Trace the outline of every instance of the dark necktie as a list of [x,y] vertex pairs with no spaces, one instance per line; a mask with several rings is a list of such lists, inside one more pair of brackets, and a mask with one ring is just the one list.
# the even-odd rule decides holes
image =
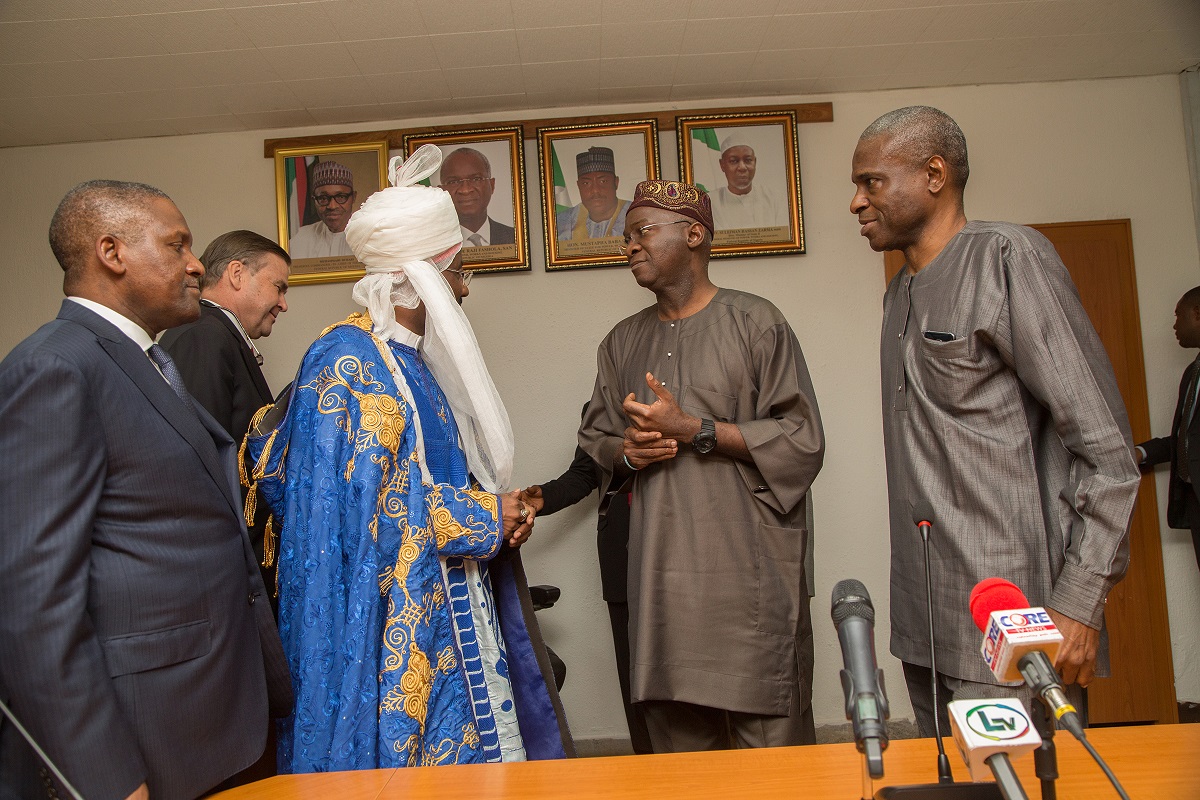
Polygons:
[[187,408],[195,414],[195,407],[187,390],[177,366],[164,349],[157,344],[152,344],[147,352],[150,358],[159,368],[170,386]]
[[1198,387],[1200,375],[1200,358],[1189,367],[1188,387],[1181,412],[1179,429],[1177,433],[1176,452],[1177,456],[1176,471],[1176,476],[1186,482],[1191,483],[1189,459],[1188,433],[1197,402]]

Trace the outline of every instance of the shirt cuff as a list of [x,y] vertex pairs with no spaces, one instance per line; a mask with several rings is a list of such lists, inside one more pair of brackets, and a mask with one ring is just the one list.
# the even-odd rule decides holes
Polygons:
[[1105,601],[1112,584],[1109,578],[1089,573],[1076,565],[1065,564],[1055,584],[1048,606],[1056,611],[1097,630],[1103,628]]

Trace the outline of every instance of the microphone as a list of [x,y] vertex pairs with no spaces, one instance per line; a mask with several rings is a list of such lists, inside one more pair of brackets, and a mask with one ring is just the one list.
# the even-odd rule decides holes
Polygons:
[[934,516],[933,511],[927,501],[921,500],[912,509],[913,521],[922,536],[926,585],[927,615],[930,649],[931,687],[932,694],[934,731],[938,754],[937,759],[938,781],[945,784],[953,783],[953,776],[942,740],[938,696],[938,673],[936,655],[936,646],[929,539]]
[[1044,608],[1030,606],[1027,598],[1012,582],[998,578],[986,578],[972,589],[969,603],[972,617],[984,635],[980,653],[998,681],[1009,684],[1023,682],[1031,688],[1064,727],[1079,740],[1085,736],[1081,718],[1066,696],[1064,687],[1052,664],[1064,639]]
[[1034,728],[1020,701],[1015,699],[1003,698],[987,700],[960,700],[949,703],[948,708],[954,739],[974,781],[985,780],[989,774],[994,776],[1001,793],[1006,800],[1028,800],[1009,759],[1034,751],[1042,744],[1042,738]]
[[831,616],[837,630],[845,668],[840,673],[846,704],[846,718],[851,720],[857,749],[864,754],[868,773],[874,779],[883,778],[884,770],[882,753],[889,743],[885,722],[889,715],[882,671],[878,667],[873,633],[874,611],[867,589],[859,580],[847,579],[839,582],[832,591]]

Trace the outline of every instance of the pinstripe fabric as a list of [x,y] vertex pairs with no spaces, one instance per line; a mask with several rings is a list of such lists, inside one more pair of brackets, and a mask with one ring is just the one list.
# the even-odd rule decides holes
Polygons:
[[[892,542],[892,652],[903,661],[929,666],[922,547],[912,517],[913,506],[928,501],[935,515],[931,546],[939,671],[967,680],[994,683],[978,652],[980,636],[968,613],[969,590],[982,578],[994,575],[1013,580],[1035,605],[1045,605],[1099,629],[1103,621],[1103,599],[1125,572],[1128,559],[1127,527],[1137,487],[1128,422],[1110,364],[1066,270],[1047,239],[1030,229],[1005,223],[970,222],[916,277],[904,270],[888,285],[881,340],[882,394]],[[928,331],[953,334],[953,341],[936,341],[924,335]]]
[[[259,573],[240,520],[232,441],[205,412],[187,410],[136,344],[94,313],[68,300],[57,318],[14,349],[0,366],[0,506],[5,513],[0,548],[0,693],[87,800],[125,797],[145,780],[156,798],[192,798],[254,761],[264,748],[269,672],[282,681],[280,706],[289,700],[285,668]],[[0,763],[16,766],[0,792],[28,796],[33,789],[19,782],[37,769],[31,755],[6,727],[0,730]]]

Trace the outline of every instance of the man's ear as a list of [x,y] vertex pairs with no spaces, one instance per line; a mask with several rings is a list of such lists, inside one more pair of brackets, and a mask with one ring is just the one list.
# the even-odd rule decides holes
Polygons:
[[235,290],[240,290],[243,286],[249,274],[245,264],[241,260],[234,259],[229,262],[226,267],[224,273],[227,277],[231,287]]
[[99,261],[105,268],[115,275],[122,275],[127,271],[123,256],[125,244],[115,234],[104,234],[95,241],[95,251]]
[[947,166],[942,156],[938,155],[934,155],[926,162],[926,171],[928,187],[931,193],[936,194],[940,192],[945,185],[948,177],[947,170]]

